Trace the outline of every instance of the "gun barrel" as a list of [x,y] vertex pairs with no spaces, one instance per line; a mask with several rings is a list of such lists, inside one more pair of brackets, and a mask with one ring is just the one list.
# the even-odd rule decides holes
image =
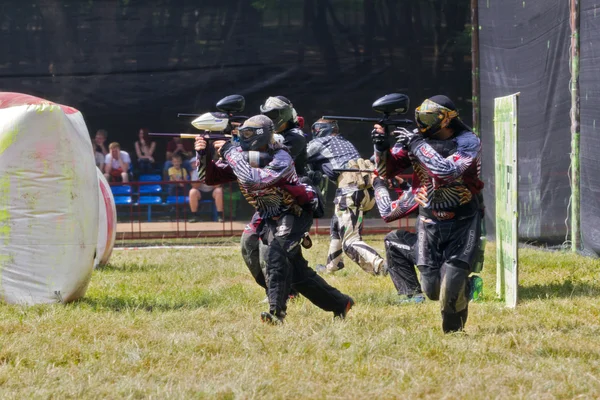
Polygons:
[[183,113],[179,113],[178,112],[177,117],[197,117],[201,115],[199,114]]
[[179,137],[183,139],[194,139],[198,136],[201,136],[208,140],[228,140],[233,136],[224,134],[222,135],[215,134],[193,133],[150,133],[148,135],[156,136]]
[[379,122],[383,119],[379,118],[371,117],[359,117],[339,116],[322,116],[323,119],[327,119],[340,121],[357,122]]

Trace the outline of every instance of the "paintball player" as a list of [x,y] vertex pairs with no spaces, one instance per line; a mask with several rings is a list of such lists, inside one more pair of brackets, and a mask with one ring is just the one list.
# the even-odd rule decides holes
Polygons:
[[313,176],[325,175],[324,188],[327,188],[327,180],[336,181],[338,187],[335,194],[335,211],[330,223],[330,233],[331,239],[326,266],[318,265],[316,271],[332,273],[344,267],[342,256],[343,252],[366,272],[375,275],[386,273],[385,260],[370,246],[363,241],[361,235],[363,219],[363,214],[373,208],[375,204],[372,182],[373,173],[367,172],[337,172],[336,169],[353,169],[374,170],[374,166],[367,160],[363,160],[354,146],[339,133],[337,121],[333,120],[319,119],[312,126],[313,140],[309,142],[307,151],[308,155],[308,162]]
[[[420,206],[416,225],[417,237],[416,263],[421,275],[422,289],[430,300],[441,300],[442,328],[445,333],[462,331],[468,316],[469,277],[477,260],[481,228],[482,206],[480,193],[484,183],[480,180],[481,148],[480,140],[460,119],[455,105],[447,96],[437,95],[426,100],[415,110],[415,118],[418,128],[412,132],[405,129],[398,131],[396,145],[390,150],[388,140],[383,127],[375,125],[373,137],[378,173],[384,179],[392,177],[413,166],[413,188],[425,188],[427,202]],[[427,142],[432,139],[452,141],[457,145],[454,153],[445,158]]]
[[[206,184],[213,185],[237,180],[241,190],[248,202],[254,206],[261,221],[258,232],[260,237],[259,255],[261,264],[265,265],[269,311],[261,313],[261,319],[266,323],[278,324],[284,321],[290,288],[294,289],[322,309],[333,312],[335,317],[344,318],[354,303],[352,299],[331,286],[311,269],[303,256],[300,243],[312,220],[311,212],[304,209],[303,204],[313,204],[318,198],[311,187],[299,182],[292,159],[288,151],[274,140],[274,126],[271,120],[262,114],[247,119],[239,129],[240,146],[236,146],[229,142],[217,141],[213,145],[224,160],[216,162],[207,159],[205,155],[201,157],[201,163],[205,164]],[[257,155],[266,152],[273,157],[265,167],[257,167]],[[199,135],[195,143],[195,149],[202,154],[206,148],[206,141]]]
[[[295,165],[296,173],[298,177],[302,177],[306,175],[306,161],[307,157],[306,148],[306,140],[303,133],[298,127],[297,113],[292,104],[288,99],[282,96],[269,97],[260,108],[260,112],[271,119],[274,125],[275,131],[283,137],[283,143],[288,149]],[[259,261],[259,233],[258,231],[261,221],[258,211],[253,216],[251,220],[245,227],[240,241],[243,259],[255,280],[259,285],[266,289],[267,288],[263,270]],[[310,240],[306,235],[306,239],[302,242],[304,246],[310,247]],[[307,224],[309,229],[313,221],[311,216],[311,224]],[[291,295],[295,295],[294,290]]]
[[[403,230],[395,230],[385,236],[384,241],[386,252],[386,262],[389,274],[400,298],[398,303],[422,303],[425,299],[415,269],[415,245],[417,241],[417,234]],[[387,223],[409,216],[417,211],[419,205],[426,206],[428,201],[426,191],[423,187],[414,189],[400,177],[393,177],[401,184],[394,188],[398,196],[397,200],[392,200],[385,181],[378,176],[373,179],[376,203],[381,217]],[[448,140],[442,140],[438,141],[429,139],[428,142],[442,157],[446,157],[456,152],[456,142]]]

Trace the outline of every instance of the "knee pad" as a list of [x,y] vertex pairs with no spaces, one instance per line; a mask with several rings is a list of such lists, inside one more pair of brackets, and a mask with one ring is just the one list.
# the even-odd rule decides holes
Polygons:
[[457,313],[465,310],[468,306],[467,286],[468,278],[470,273],[468,263],[456,260],[444,263],[442,267],[442,271],[440,291],[440,296],[442,311],[448,313]]

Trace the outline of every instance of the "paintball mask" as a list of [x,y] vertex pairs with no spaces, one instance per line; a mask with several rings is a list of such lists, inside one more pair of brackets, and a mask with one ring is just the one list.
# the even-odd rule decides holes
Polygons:
[[273,123],[266,115],[256,115],[246,120],[242,126],[238,129],[238,133],[241,147],[243,151],[258,151],[267,147],[272,143],[274,131]]
[[415,111],[415,119],[419,132],[425,137],[429,137],[435,134],[441,129],[448,126],[453,118],[458,118],[458,113],[455,106],[451,100],[445,96],[438,95],[425,100]]
[[274,97],[269,97],[260,108],[261,113],[271,119],[274,125],[274,129],[277,131],[286,123],[290,121],[293,122],[297,120],[297,114],[290,100],[282,96],[276,96]]
[[313,124],[311,128],[314,139],[315,138],[330,136],[332,134],[339,134],[339,128],[336,121],[332,120],[327,121],[319,120]]

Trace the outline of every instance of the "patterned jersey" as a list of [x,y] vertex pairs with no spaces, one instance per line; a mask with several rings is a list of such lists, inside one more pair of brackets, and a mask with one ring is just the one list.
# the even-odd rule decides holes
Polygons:
[[301,205],[311,203],[316,197],[314,191],[308,186],[299,182],[291,156],[285,149],[277,149],[273,151],[273,159],[263,168],[251,167],[240,146],[230,146],[224,151],[224,160],[206,162],[206,157],[201,158],[201,163],[205,164],[205,183],[209,185],[220,184],[237,180],[242,193],[247,200],[257,211],[261,218],[267,218],[279,216],[289,211],[298,216],[302,213]]
[[313,171],[320,171],[327,176],[330,180],[335,181],[338,179],[339,173],[332,170],[335,169],[346,168],[348,161],[360,159],[360,155],[354,145],[342,136],[335,135],[332,135],[319,138],[316,138],[309,142],[307,151],[308,155],[308,163]]
[[[419,206],[415,199],[417,189],[412,187],[407,182],[403,182],[400,189],[396,189],[398,196],[397,200],[392,200],[384,180],[376,176],[373,183],[375,191],[375,199],[380,215],[385,222],[390,222],[407,216],[416,211]],[[456,153],[457,146],[455,142],[451,140],[428,140],[427,143],[441,156],[445,158]]]
[[444,157],[430,145],[428,140],[420,138],[411,143],[409,150],[397,144],[388,152],[380,154],[376,152],[377,167],[379,175],[383,177],[393,177],[408,168],[413,166],[413,188],[426,187],[429,202],[425,208],[435,211],[450,211],[471,201],[474,195],[478,195],[483,187],[483,183],[480,178],[481,166],[481,144],[479,138],[470,131],[462,131],[447,140],[452,141],[456,144],[456,151],[451,155]]

